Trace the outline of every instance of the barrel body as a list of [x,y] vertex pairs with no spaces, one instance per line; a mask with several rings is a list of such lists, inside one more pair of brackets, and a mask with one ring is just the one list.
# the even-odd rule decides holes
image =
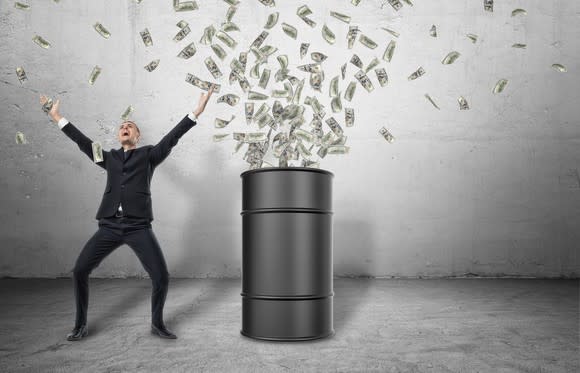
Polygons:
[[265,168],[242,172],[242,233],[243,237],[242,290],[242,335],[254,338],[279,341],[295,341],[322,338],[333,334],[332,197],[332,173],[319,169],[293,167],[289,168]]

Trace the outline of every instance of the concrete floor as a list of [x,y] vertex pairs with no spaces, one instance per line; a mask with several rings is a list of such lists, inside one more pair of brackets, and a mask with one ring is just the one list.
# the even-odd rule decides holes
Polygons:
[[75,321],[72,279],[0,279],[0,372],[40,371],[161,372],[201,371],[214,372],[265,372],[288,371],[321,372],[579,372],[579,280],[470,279],[422,280],[334,279],[334,337],[308,342],[266,342],[241,336],[241,279],[170,279],[170,287],[165,309],[165,322],[178,336],[178,340],[164,340],[149,334],[150,306],[150,279],[91,279],[88,319],[89,336],[82,341],[68,342],[65,337]]

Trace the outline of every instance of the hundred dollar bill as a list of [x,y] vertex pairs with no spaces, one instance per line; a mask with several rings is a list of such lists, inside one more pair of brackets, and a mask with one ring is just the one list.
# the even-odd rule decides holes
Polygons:
[[297,66],[297,68],[302,71],[312,73],[317,73],[321,72],[322,68],[321,68],[320,64],[316,63],[312,63],[310,64],[301,65]]
[[231,115],[233,116],[229,119],[231,120],[226,120],[219,118],[215,118],[214,124],[215,128],[223,128],[227,126],[234,118],[235,120],[235,115]]
[[230,134],[214,134],[213,137],[213,142],[219,142],[224,140]]
[[402,7],[402,5],[399,0],[387,0],[390,5],[397,11],[401,9]]
[[28,79],[24,70],[22,67],[17,67],[16,69],[16,73],[20,83],[22,84],[26,81],[28,80]]
[[245,116],[247,125],[250,125],[252,121],[254,110],[254,103],[246,102],[245,105]]
[[110,37],[110,33],[102,24],[97,22],[97,23],[94,24],[93,27],[101,36],[107,39]]
[[226,32],[236,31],[240,31],[239,27],[236,24],[232,22],[223,22],[222,25],[221,29]]
[[244,142],[247,143],[255,143],[267,141],[267,134],[263,132],[251,132],[245,134]]
[[32,40],[38,45],[43,48],[46,49],[50,48],[51,44],[39,35],[35,35]]
[[247,51],[243,51],[241,52],[240,52],[238,60],[239,60],[239,66],[241,67],[241,71],[244,72],[246,71],[247,61],[247,56],[248,52]]
[[519,43],[515,43],[512,45],[512,49],[513,48],[525,49],[527,46],[527,44]]
[[21,10],[28,10],[30,7],[30,5],[18,2],[15,2],[14,5],[15,8]]
[[342,128],[336,120],[332,117],[329,118],[325,120],[325,121],[332,131],[337,136],[342,136],[343,132],[343,130]]
[[231,4],[226,14],[226,22],[231,22],[237,10],[237,6],[232,4]]
[[271,7],[275,6],[275,1],[273,0],[259,0],[260,2],[261,3],[266,6]]
[[500,79],[496,84],[493,89],[493,92],[494,94],[501,93],[504,89],[508,82],[506,79]]
[[334,44],[335,42],[335,35],[324,23],[322,30],[322,35],[325,41],[326,41],[330,44]]
[[210,45],[212,42],[213,36],[215,35],[216,31],[213,25],[211,25],[205,28],[202,36],[200,39],[200,43],[204,45]]
[[255,79],[259,78],[260,75],[259,70],[261,63],[256,63],[250,70],[249,75],[250,77]]
[[213,85],[213,92],[218,93],[220,92],[221,85],[216,83],[212,83],[205,81],[202,80],[192,74],[188,73],[187,73],[185,81],[203,90],[208,91],[211,86]]
[[53,101],[51,98],[47,98],[47,101],[43,104],[42,108],[43,112],[48,114],[50,110],[51,110],[53,105]]
[[416,71],[411,74],[408,78],[409,81],[417,79],[419,77],[423,76],[425,73],[424,69],[421,67],[419,67]]
[[341,145],[329,145],[327,149],[327,154],[345,154],[349,153],[349,146]]
[[519,15],[527,15],[527,11],[525,9],[517,8],[518,9],[514,9],[511,13],[512,18],[513,17]]
[[317,63],[320,63],[327,59],[327,56],[324,54],[320,52],[312,52],[311,55],[311,59]]
[[303,5],[298,8],[296,14],[300,17],[311,15],[312,13],[311,9],[306,5]]
[[270,108],[270,106],[266,103],[262,103],[254,115],[253,121],[257,123],[260,119],[261,117],[267,113]]
[[233,49],[237,46],[237,42],[229,35],[220,29],[215,35],[215,37],[221,41],[227,46]]
[[320,168],[320,166],[319,162],[314,161],[310,160],[304,159],[303,158],[301,166],[303,167],[316,168]]
[[134,110],[134,109],[132,105],[129,105],[123,113],[122,112],[121,118],[123,121],[127,121],[129,117]]
[[92,85],[93,85],[95,81],[100,74],[101,73],[101,69],[99,66],[95,66],[90,74],[88,82]]
[[258,86],[264,89],[266,89],[268,82],[270,78],[270,73],[271,73],[270,69],[266,68],[263,69],[265,70],[263,70],[259,81]]
[[238,95],[234,94],[226,94],[222,96],[221,96],[217,99],[217,103],[226,103],[231,106],[234,106],[239,102],[240,98]]
[[194,44],[194,42],[192,42],[189,44],[181,50],[177,56],[177,57],[185,59],[188,59],[192,57],[196,52],[196,48]]
[[27,144],[28,142],[25,137],[25,136],[22,132],[18,131],[17,130],[15,137],[16,144]]
[[564,65],[557,63],[551,65],[553,69],[554,69],[559,72],[567,72],[567,68]]
[[413,6],[413,2],[412,4],[411,0],[403,0],[404,2],[411,6]]
[[178,42],[184,39],[190,32],[191,31],[188,25],[184,26],[186,27],[181,28],[179,32],[174,36],[173,40],[176,42]]
[[296,147],[297,150],[301,157],[302,156],[304,160],[312,155],[311,153],[305,146],[302,142],[299,142]]
[[282,29],[284,33],[294,39],[298,38],[297,37],[297,28],[289,24],[283,22],[281,25],[282,25]]
[[364,34],[360,34],[359,40],[361,43],[362,44],[371,49],[375,49],[378,45],[378,44]]
[[382,27],[381,28],[386,31],[392,35],[397,38],[400,36],[400,33],[397,32],[388,28]]
[[483,0],[484,8],[484,10],[489,12],[493,12],[493,7],[494,1],[492,0]]
[[353,54],[350,60],[350,64],[351,63],[360,69],[364,68],[363,67],[363,63],[357,54]]
[[465,35],[473,42],[471,43],[476,43],[476,42],[478,38],[479,37],[475,34],[474,34],[469,33]]
[[347,33],[347,45],[348,49],[352,49],[354,45],[354,43],[358,34],[359,30],[357,26],[349,26],[349,29]]
[[272,13],[268,16],[267,21],[264,27],[266,29],[270,29],[276,25],[278,21],[279,16],[279,12],[274,12],[276,13]]
[[430,29],[429,33],[431,37],[437,37],[437,30],[435,25],[432,25],[431,29]]
[[227,54],[223,48],[220,45],[216,44],[211,44],[210,46],[212,50],[220,60],[224,60]]
[[373,84],[372,83],[366,74],[361,70],[359,70],[355,75],[355,77],[365,89],[369,92],[371,92],[374,88]]
[[301,16],[300,18],[308,25],[313,28],[316,26],[316,22],[306,16]]
[[244,75],[242,75],[233,70],[234,74],[236,74],[236,77],[238,81],[240,87],[246,94],[251,88],[251,86],[249,82]]
[[390,62],[392,58],[396,46],[396,42],[393,40],[391,40],[387,46],[383,55],[383,60]]
[[301,43],[300,48],[300,58],[302,59],[307,53],[308,49],[310,45],[310,43]]
[[317,91],[321,92],[322,81],[323,81],[324,76],[323,72],[318,72],[320,73],[310,73],[309,83],[312,88]]
[[459,96],[458,101],[460,108],[460,110],[468,110],[470,109],[467,101],[463,96]]
[[341,67],[341,74],[343,81],[345,78],[347,63],[344,63]]
[[364,72],[367,73],[372,69],[379,65],[380,62],[378,58],[374,57],[368,65],[364,68]]
[[223,75],[219,68],[211,56],[208,56],[204,61],[205,64],[207,68],[215,79],[219,78]]
[[374,70],[376,74],[378,80],[381,87],[383,87],[388,84],[388,76],[385,69],[383,68],[378,68]]
[[430,95],[426,93],[424,96],[436,109],[441,109],[438,106],[430,96]]
[[456,51],[452,51],[447,54],[442,61],[443,62],[441,63],[446,65],[454,63],[460,55],[460,53]]
[[141,37],[146,47],[154,45],[153,44],[152,39],[149,31],[146,27],[144,30],[140,32]]
[[352,81],[351,81],[347,87],[344,96],[345,100],[349,101],[349,103],[352,99],[354,95],[356,88],[356,82]]
[[347,15],[333,11],[330,11],[330,15],[335,18],[341,21],[346,23],[350,23],[351,19],[351,17]]
[[298,128],[294,130],[293,133],[296,137],[302,139],[302,140],[310,143],[314,142],[315,138],[313,134],[310,132],[300,128]]
[[177,0],[174,0],[173,3],[174,5],[174,9],[176,12],[189,11],[197,10],[198,8],[196,1],[187,1],[181,2]]
[[[241,75],[244,74],[245,70],[245,64],[241,64],[243,63],[238,60],[239,59],[233,58],[230,63],[230,67],[232,70],[236,70],[237,74]],[[251,77],[253,73],[253,72],[251,70],[250,75]],[[259,64],[255,64],[258,65],[259,67]],[[257,76],[258,75],[254,76],[257,77]],[[255,65],[254,68],[256,67]]]
[[336,96],[331,99],[331,108],[334,113],[338,112],[342,110],[342,105],[340,95],[340,91]]
[[248,99],[253,100],[264,100],[268,99],[269,96],[266,95],[258,92],[253,91],[249,91],[248,94]]
[[266,38],[269,34],[267,31],[262,31],[258,37],[254,40],[250,46],[250,50],[253,47],[257,48],[261,48],[260,47]]
[[187,22],[184,20],[180,20],[176,25],[177,27],[181,29],[187,26],[188,26],[188,22]]
[[345,123],[346,127],[352,127],[354,124],[354,108],[345,108]]
[[351,0],[351,4],[355,5],[353,6],[358,6],[361,0]]
[[104,159],[103,160],[102,145],[98,142],[92,142],[92,151],[93,159],[94,163],[102,162]]
[[231,6],[237,6],[240,2],[240,0],[224,0],[225,2]]
[[339,76],[335,76],[331,81],[330,83],[329,94],[330,97],[336,97],[338,94],[339,96],[338,88]]
[[151,72],[157,68],[159,64],[160,60],[161,59],[157,59],[152,61],[143,67],[143,68],[149,72]]
[[245,138],[245,133],[241,132],[234,132],[233,135],[232,134],[234,140],[239,141],[243,141]]
[[392,143],[394,139],[393,135],[383,126],[379,131],[379,132],[387,142]]

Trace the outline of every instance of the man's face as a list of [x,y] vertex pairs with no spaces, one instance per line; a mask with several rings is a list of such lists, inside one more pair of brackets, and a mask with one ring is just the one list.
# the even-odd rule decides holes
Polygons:
[[130,121],[127,121],[122,123],[119,127],[118,134],[118,139],[121,145],[129,144],[130,145],[136,145],[138,141],[140,136],[140,132],[136,124]]

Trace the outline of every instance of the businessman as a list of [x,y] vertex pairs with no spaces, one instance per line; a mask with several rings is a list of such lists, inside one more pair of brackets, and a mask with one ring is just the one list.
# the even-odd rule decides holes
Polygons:
[[[168,290],[169,275],[163,253],[151,226],[153,218],[150,184],[155,168],[166,159],[180,138],[190,129],[197,124],[197,119],[203,111],[213,91],[213,85],[206,94],[202,93],[196,109],[187,115],[155,145],[147,145],[137,148],[140,136],[140,130],[134,121],[124,121],[119,127],[117,135],[121,148],[102,151],[103,160],[95,163],[107,171],[107,182],[100,206],[96,215],[98,222],[98,229],[81,250],[73,269],[74,291],[76,302],[76,319],[74,328],[67,336],[67,340],[73,341],[79,340],[88,335],[87,316],[89,289],[89,275],[107,255],[123,244],[127,244],[136,254],[152,281],[151,320],[151,333],[162,338],[174,339],[178,337],[166,327],[163,320],[163,310]],[[50,117],[71,140],[93,161],[92,140],[86,136],[82,132],[59,113],[60,100],[57,100],[48,113]],[[39,100],[43,106],[48,99],[42,94]]]

